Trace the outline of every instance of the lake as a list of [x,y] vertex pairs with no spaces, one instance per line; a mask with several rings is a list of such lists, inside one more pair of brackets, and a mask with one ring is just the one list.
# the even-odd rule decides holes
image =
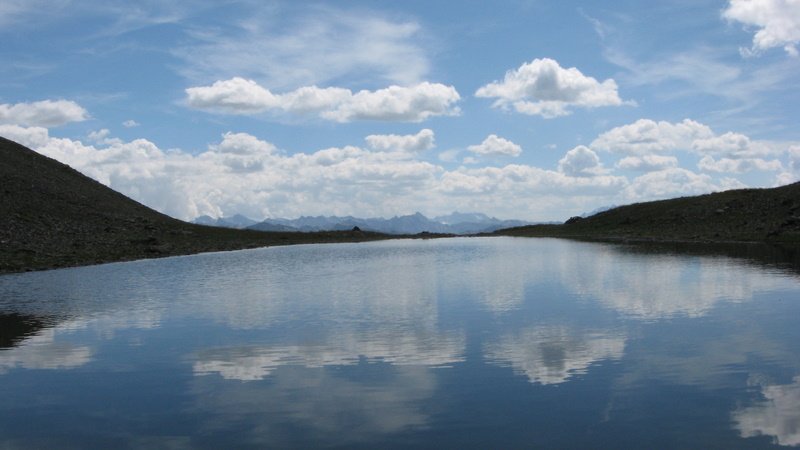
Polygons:
[[800,269],[796,251],[764,246],[642,245],[597,243],[550,239],[490,237],[392,241],[269,248],[0,276],[0,449],[57,448],[322,448],[771,448],[800,445]]

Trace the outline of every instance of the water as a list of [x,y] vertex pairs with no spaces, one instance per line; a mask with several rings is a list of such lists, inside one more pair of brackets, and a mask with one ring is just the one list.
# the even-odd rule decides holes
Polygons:
[[502,238],[461,238],[268,248],[14,275],[0,276],[0,448],[279,448],[283,447],[456,448],[764,448],[800,445],[800,275],[796,253],[756,246],[728,248],[617,245],[546,239]]

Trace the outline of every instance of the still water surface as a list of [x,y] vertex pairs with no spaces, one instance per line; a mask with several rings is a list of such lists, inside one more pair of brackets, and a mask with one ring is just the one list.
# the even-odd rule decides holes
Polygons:
[[0,275],[0,448],[267,448],[281,447],[594,448],[774,448],[800,445],[800,274],[797,264],[768,248],[705,252],[625,245],[524,238],[459,238],[269,248],[13,275]]

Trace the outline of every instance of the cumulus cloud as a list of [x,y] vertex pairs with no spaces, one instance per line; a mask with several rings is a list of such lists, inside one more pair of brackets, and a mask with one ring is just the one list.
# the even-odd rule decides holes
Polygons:
[[773,187],[777,187],[786,185],[791,184],[795,182],[800,181],[800,176],[794,173],[787,172],[783,172],[776,175]]
[[[27,145],[74,168],[118,191],[155,209],[184,220],[190,220],[202,215],[216,217],[240,214],[259,220],[268,217],[297,217],[303,215],[353,215],[384,217],[421,211],[426,214],[442,214],[456,210],[482,211],[500,217],[540,220],[560,220],[604,204],[618,204],[705,193],[745,186],[734,178],[718,178],[675,167],[675,157],[656,155],[624,158],[618,165],[630,169],[661,169],[632,179],[611,175],[593,149],[581,145],[568,152],[552,170],[523,164],[510,164],[503,167],[461,166],[452,170],[415,158],[416,154],[433,147],[434,132],[426,128],[413,135],[367,135],[365,148],[354,146],[328,148],[308,153],[293,153],[277,149],[272,143],[246,133],[225,132],[218,142],[199,152],[167,151],[144,139],[122,142],[104,129],[94,133],[91,145],[68,139],[50,137],[46,128],[0,125],[0,134]],[[800,147],[795,146],[784,164],[790,171],[800,168]],[[706,159],[709,171],[731,163],[723,159]],[[758,169],[760,162],[739,158],[744,165],[733,168],[744,170],[749,163]],[[778,164],[766,161],[767,169],[779,169]],[[789,180],[784,174],[776,174],[776,180]]]
[[768,161],[760,158],[743,158],[739,159],[723,158],[716,160],[711,156],[707,155],[700,160],[697,167],[701,170],[709,172],[732,173],[742,173],[755,170],[760,171],[784,171],[783,164],[777,159]]
[[751,141],[747,136],[735,133],[729,132],[724,135],[695,140],[692,144],[692,150],[703,155],[723,155],[735,158],[741,158],[763,156],[779,153],[783,153],[784,149],[778,148],[773,148],[765,143]]
[[799,53],[796,46],[800,39],[800,6],[796,0],[730,0],[729,6],[723,13],[723,17],[731,21],[737,21],[750,26],[754,26],[759,29],[754,36],[752,49],[741,49],[744,56],[755,55],[769,49],[782,46],[789,55],[797,57]]
[[677,124],[673,124],[663,121],[657,122],[647,119],[641,119],[632,124],[617,127],[602,134],[591,143],[590,147],[595,149],[623,155],[636,156],[664,153],[668,153],[675,150],[686,150],[691,148],[693,142],[698,139],[712,138],[714,135],[710,128],[697,122],[687,119]]
[[415,86],[409,87],[392,86],[388,88],[375,91],[361,91],[353,95],[350,100],[341,104],[333,110],[322,112],[321,117],[342,122],[349,122],[355,120],[369,120],[415,122],[420,122],[431,116],[456,115],[460,113],[459,108],[451,106],[461,98],[453,86],[424,82]]
[[434,147],[434,132],[429,129],[424,129],[415,135],[369,135],[365,139],[369,147],[375,150],[382,151],[417,152],[427,151]]
[[123,141],[117,138],[107,138],[111,130],[105,129],[101,129],[103,130],[90,132],[88,136],[89,140],[98,144],[104,145],[121,144]]
[[419,122],[431,116],[459,114],[458,108],[452,105],[461,99],[454,87],[425,82],[409,87],[392,86],[388,88],[375,91],[361,91],[354,94],[348,89],[331,87],[327,88],[319,88],[315,86],[307,86],[285,94],[275,94],[253,81],[237,77],[229,80],[219,81],[210,86],[186,88],[187,102],[190,107],[200,109],[216,109],[235,114],[250,114],[273,110],[304,114],[316,112],[323,118],[340,122],[348,122],[356,120],[365,120]]
[[[440,166],[413,158],[414,153],[432,145],[433,132],[424,129],[412,136],[373,135],[368,140],[369,148],[350,146],[293,154],[277,150],[273,144],[245,133],[226,133],[205,151],[194,154],[177,150],[163,151],[147,139],[90,145],[78,141],[48,137],[46,129],[16,127],[15,140],[32,144],[35,150],[67,164],[114,189],[157,210],[184,220],[190,220],[202,215],[217,217],[239,213],[255,219],[267,217],[296,217],[309,214],[382,216],[387,217],[419,211],[441,214],[457,209],[483,211],[501,217],[560,219],[565,204],[573,204],[572,195],[609,198],[606,204],[628,184],[626,178],[603,175],[591,177],[570,177],[560,172],[524,165],[510,165],[500,168],[446,170]],[[114,138],[102,130],[96,135],[100,140],[111,142]],[[549,203],[559,204],[557,210],[547,210]],[[542,201],[530,203],[531,196],[536,196]]]
[[671,156],[651,155],[645,155],[643,156],[629,156],[622,159],[615,164],[615,167],[625,170],[648,172],[657,171],[677,167],[678,163],[677,158]]
[[321,89],[315,86],[304,87],[286,94],[274,94],[254,81],[236,77],[229,80],[217,81],[211,86],[186,88],[188,106],[199,109],[218,109],[235,114],[247,114],[260,112],[271,109],[278,109],[303,113],[328,109],[348,100],[353,96],[348,89],[332,88]]
[[223,135],[223,140],[220,144],[208,146],[210,150],[215,151],[221,154],[221,162],[234,172],[256,172],[264,169],[264,165],[268,155],[275,151],[276,147],[271,143],[259,140],[254,136],[244,133],[234,133],[228,132]]
[[518,145],[508,140],[501,138],[494,134],[488,136],[481,144],[470,146],[467,149],[481,156],[500,157],[518,157],[522,152],[522,148]]
[[225,133],[220,143],[209,146],[208,151],[195,155],[179,151],[164,152],[151,142],[141,139],[126,143],[115,143],[104,148],[66,139],[46,138],[40,130],[29,128],[30,140],[40,144],[35,150],[72,166],[85,174],[134,199],[177,218],[190,220],[204,214],[216,217],[238,213],[257,218],[283,216],[294,217],[304,214],[347,214],[355,210],[373,208],[376,214],[394,214],[413,197],[420,203],[442,169],[428,162],[409,160],[398,148],[387,151],[370,151],[354,147],[324,149],[310,154],[300,153],[288,156],[276,151],[274,145],[244,133]]
[[584,146],[579,146],[569,151],[559,162],[558,171],[568,176],[573,177],[593,177],[601,174],[605,172],[597,154],[590,149]]
[[123,126],[129,128],[140,126],[140,124],[133,120],[127,120],[122,123]]
[[209,149],[225,153],[243,155],[249,155],[253,154],[260,155],[267,155],[276,150],[275,146],[268,142],[262,141],[253,136],[246,133],[234,133],[228,132],[223,135],[223,141],[218,145],[212,145]]
[[55,101],[49,100],[45,100],[31,103],[5,104],[0,105],[0,124],[14,124],[24,126],[55,127],[64,125],[71,122],[85,121],[88,117],[88,113],[83,107],[72,101],[61,100]]
[[[787,143],[764,141],[754,141],[745,135],[729,132],[719,136],[715,135],[709,127],[689,119],[673,124],[664,121],[658,122],[642,118],[635,123],[615,128],[602,134],[590,144],[593,148],[627,156],[616,163],[615,167],[626,170],[643,171],[668,171],[672,177],[683,176],[688,182],[690,172],[675,172],[678,165],[677,158],[662,154],[680,151],[702,156],[696,165],[701,171],[717,173],[743,173],[751,171],[785,172],[785,164],[776,158],[768,159],[764,157],[789,154],[789,166],[792,167],[791,147],[787,148]],[[694,178],[690,181],[695,186],[711,186],[701,180]],[[677,186],[662,175],[661,181],[669,185]],[[645,178],[642,180],[653,180],[659,178]],[[702,189],[688,191],[699,193]],[[782,175],[783,180],[788,178]]]
[[518,112],[531,115],[539,115],[545,118],[552,118],[570,114],[569,107],[574,106],[590,108],[604,106],[617,106],[625,103],[620,98],[615,80],[609,79],[601,83],[595,79],[584,75],[576,68],[563,69],[554,59],[534,59],[531,63],[523,64],[519,69],[508,71],[503,81],[496,81],[479,88],[475,95],[479,97],[496,98],[495,107],[507,108],[512,107]]
[[0,136],[1,136],[30,148],[37,148],[46,145],[50,139],[47,128],[41,127],[24,127],[17,125],[0,124]]
[[[562,173],[530,166],[513,164],[501,168],[495,167],[488,167],[472,169],[461,169],[443,174],[438,189],[442,192],[458,195],[487,194],[497,195],[501,193],[503,197],[510,201],[513,195],[581,195],[616,195],[628,184],[624,177],[612,176],[582,177],[569,177]],[[526,197],[525,202],[529,201]]]
[[790,157],[790,168],[796,172],[800,172],[800,145],[796,145],[789,148],[788,152]]
[[672,197],[697,195],[724,190],[725,188],[714,184],[711,176],[704,174],[698,174],[682,168],[674,168],[660,171],[648,173],[634,179],[626,189],[625,197],[631,200],[637,200],[641,201],[668,198]]

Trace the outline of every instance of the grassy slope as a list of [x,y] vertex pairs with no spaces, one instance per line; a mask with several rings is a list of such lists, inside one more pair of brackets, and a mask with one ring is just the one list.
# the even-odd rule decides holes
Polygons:
[[6,139],[0,137],[0,273],[83,265],[148,258],[288,244],[365,241],[398,237],[375,233],[346,231],[341,232],[295,233],[264,232],[207,227],[186,223],[161,214],[126,197],[83,175],[71,168]]
[[578,237],[670,241],[777,242],[800,243],[800,182],[791,185],[769,189],[747,189],[622,206],[584,219],[561,225],[539,225],[500,230],[494,234],[518,236]]

